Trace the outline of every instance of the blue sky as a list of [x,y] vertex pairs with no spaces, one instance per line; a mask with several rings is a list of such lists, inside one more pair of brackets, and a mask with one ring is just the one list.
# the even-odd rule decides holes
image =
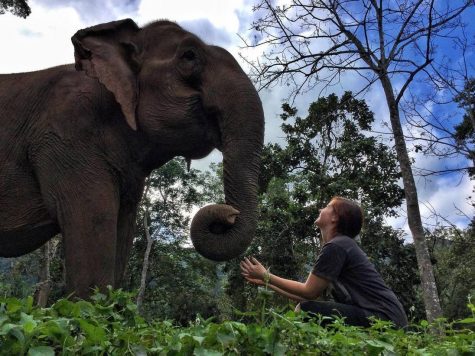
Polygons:
[[[7,14],[0,16],[0,43],[2,43],[2,53],[0,63],[0,73],[25,72],[73,62],[73,49],[70,38],[79,29],[100,23],[130,17],[140,25],[159,19],[167,19],[175,21],[184,27],[200,36],[205,42],[225,47],[240,61],[238,54],[241,52],[249,56],[258,56],[259,50],[244,51],[240,48],[243,44],[238,35],[246,34],[254,17],[251,0],[212,0],[190,1],[134,0],[127,1],[113,0],[97,1],[93,0],[29,0],[32,12],[26,20]],[[466,176],[452,175],[448,176],[424,178],[416,177],[423,220],[429,226],[435,223],[432,211],[437,211],[450,221],[460,226],[465,226],[474,212],[467,199],[472,194],[473,186]],[[266,142],[283,142],[279,117],[281,104],[288,97],[288,87],[278,86],[260,93],[266,117]],[[381,129],[387,132],[388,112],[382,89],[378,84],[364,97],[373,111]],[[409,145],[410,153],[418,167],[432,168],[443,167],[447,162],[414,152]],[[333,88],[338,95],[347,90],[355,90],[359,84],[359,78],[354,74],[347,74],[339,86]],[[305,116],[309,104],[316,99],[314,91],[296,98],[294,105],[298,107],[300,116]],[[219,161],[222,157],[216,150],[206,159],[193,162],[192,167],[203,169],[212,161]],[[403,208],[399,218],[387,220],[392,226],[408,229]]]

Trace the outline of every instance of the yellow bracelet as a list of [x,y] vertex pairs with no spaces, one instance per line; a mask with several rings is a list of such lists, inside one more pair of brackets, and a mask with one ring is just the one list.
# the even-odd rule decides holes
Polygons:
[[266,269],[266,271],[264,275],[264,280],[266,287],[267,287],[270,281],[270,271],[269,273],[270,268],[268,269]]

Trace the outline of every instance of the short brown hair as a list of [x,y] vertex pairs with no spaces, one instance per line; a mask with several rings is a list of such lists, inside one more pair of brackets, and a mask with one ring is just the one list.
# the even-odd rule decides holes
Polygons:
[[338,218],[337,231],[340,233],[352,238],[356,237],[360,233],[363,223],[363,212],[361,207],[355,202],[349,199],[343,198],[344,197],[334,196],[330,202],[334,208]]

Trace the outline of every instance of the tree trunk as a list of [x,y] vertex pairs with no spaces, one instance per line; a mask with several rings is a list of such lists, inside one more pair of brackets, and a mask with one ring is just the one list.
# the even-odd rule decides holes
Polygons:
[[382,76],[381,81],[387,101],[389,109],[391,125],[395,142],[397,157],[401,171],[407,208],[408,224],[412,234],[413,238],[421,281],[423,298],[427,319],[429,323],[442,316],[442,312],[432,266],[423,228],[418,201],[418,196],[411,165],[410,158],[409,158],[401,124],[398,104],[395,99],[394,94],[390,80],[387,76]]
[[141,278],[140,286],[137,298],[137,306],[139,313],[141,313],[146,285],[146,278],[148,270],[149,264],[149,258],[151,249],[153,242],[149,232],[149,228],[147,218],[145,214],[143,223],[144,225],[145,233],[147,241],[146,250],[144,256]]
[[[142,307],[146,285],[146,278],[148,270],[149,264],[149,258],[152,245],[153,241],[150,235],[149,228],[148,220],[149,210],[149,206],[147,203],[145,204],[146,208],[144,214],[143,224],[147,243],[145,252],[143,262],[140,285],[136,302],[138,311],[141,315],[142,311]],[[144,201],[146,198],[150,187],[150,183],[148,180],[144,194]]]
[[47,241],[41,249],[41,256],[39,276],[39,281],[36,286],[36,289],[34,294],[35,304],[41,307],[46,307],[47,303],[51,289],[50,272],[50,247],[51,241]]

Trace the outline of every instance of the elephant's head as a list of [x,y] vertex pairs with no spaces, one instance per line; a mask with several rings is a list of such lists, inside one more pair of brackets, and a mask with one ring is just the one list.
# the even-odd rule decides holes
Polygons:
[[75,47],[76,69],[85,71],[88,76],[98,79],[114,96],[130,129],[142,134],[150,148],[143,164],[150,169],[156,168],[174,156],[183,156],[188,159],[203,158],[215,147],[222,151],[224,162],[224,185],[226,204],[208,206],[200,210],[192,220],[191,237],[197,251],[207,258],[218,261],[226,260],[243,253],[252,240],[256,224],[257,186],[264,127],[262,104],[253,85],[232,56],[222,48],[205,44],[198,38],[174,23],[167,21],[157,21],[140,29],[132,20],[128,19],[100,25],[78,31],[72,40]]

